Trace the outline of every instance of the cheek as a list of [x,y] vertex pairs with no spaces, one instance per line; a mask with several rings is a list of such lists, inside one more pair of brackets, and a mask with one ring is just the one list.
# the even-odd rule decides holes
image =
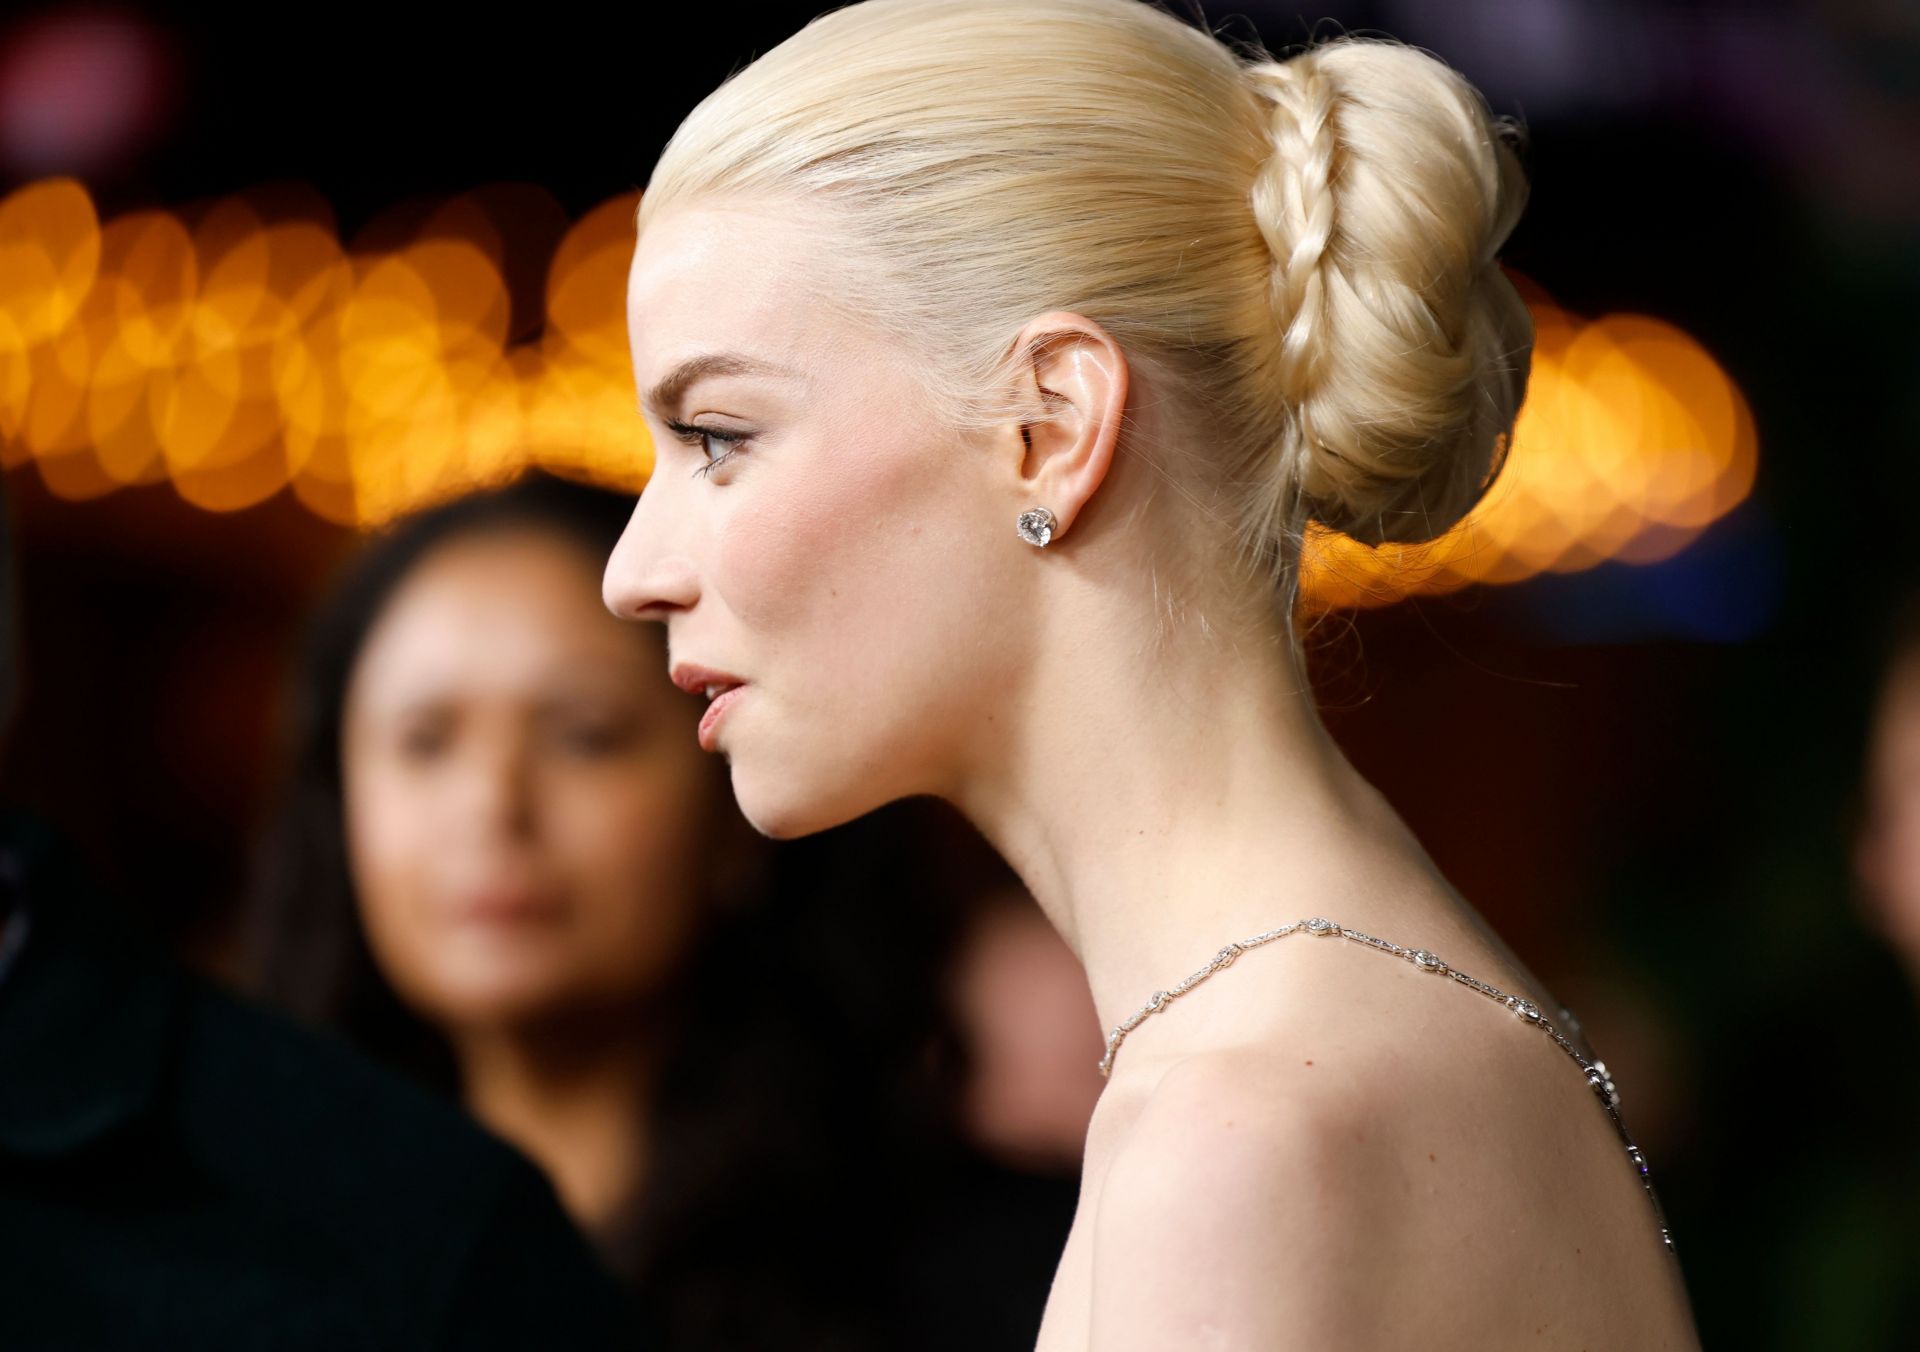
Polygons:
[[808,467],[782,465],[778,484],[742,484],[743,504],[724,521],[714,583],[734,614],[755,632],[771,636],[807,629],[819,615],[837,609],[839,600],[884,590],[902,506],[889,479],[851,474],[819,457],[808,457]]
[[964,448],[923,446],[861,455],[835,447],[819,447],[759,485],[741,481],[742,504],[725,519],[715,555],[714,586],[727,608],[752,636],[749,656],[772,658],[783,698],[793,695],[797,679],[830,704],[858,695],[862,701],[916,684],[928,666],[925,645],[974,626],[973,612],[994,589],[983,568],[990,555],[974,506],[957,475],[940,473],[940,457],[964,454]]
[[411,1002],[427,1001],[438,988],[441,963],[431,910],[437,851],[430,826],[431,804],[414,782],[378,767],[350,768],[343,788],[348,864],[360,921],[375,961],[387,980]]
[[425,884],[431,850],[421,796],[404,778],[376,766],[349,767],[343,787],[348,866],[368,928],[390,929],[402,924]]

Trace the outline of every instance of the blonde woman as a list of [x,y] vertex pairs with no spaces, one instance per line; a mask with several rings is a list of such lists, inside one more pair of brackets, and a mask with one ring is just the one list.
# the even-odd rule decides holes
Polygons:
[[1291,610],[1302,531],[1314,519],[1371,542],[1428,539],[1459,519],[1491,475],[1523,394],[1532,338],[1527,310],[1494,262],[1526,193],[1505,127],[1444,63],[1391,40],[1335,40],[1280,59],[1240,52],[1138,0],[869,0],[823,17],[731,79],[690,114],[658,162],[645,196],[629,291],[632,357],[658,461],[604,585],[615,612],[667,624],[673,678],[711,698],[697,737],[727,759],[740,807],[766,836],[799,837],[918,793],[954,802],[1009,860],[1085,966],[1107,1038],[1108,1081],[1087,1140],[1081,1203],[1038,1338],[1042,1349],[1689,1348],[1697,1343],[1677,1261],[1606,1077],[1567,1016],[1482,921],[1323,731],[1304,674]]

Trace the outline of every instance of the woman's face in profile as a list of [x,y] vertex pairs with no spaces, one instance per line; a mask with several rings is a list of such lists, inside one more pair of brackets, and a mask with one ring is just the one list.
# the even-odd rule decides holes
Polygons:
[[697,668],[743,684],[709,710],[701,741],[727,758],[741,809],[761,832],[783,839],[834,826],[904,795],[946,792],[977,754],[982,729],[1018,716],[1021,591],[1033,578],[1015,529],[1014,477],[981,437],[967,438],[933,415],[916,357],[830,301],[862,302],[856,284],[835,278],[832,233],[798,210],[694,205],[654,219],[641,236],[629,280],[629,327],[635,373],[657,456],[650,481],[605,575],[606,604],[620,615],[666,622],[676,676],[706,683]]
[[375,960],[408,1005],[442,1027],[506,1026],[633,1004],[655,990],[680,962],[698,922],[711,847],[727,805],[723,788],[692,740],[700,703],[665,681],[654,635],[611,618],[599,602],[596,558],[553,530],[505,528],[444,542],[426,555],[396,589],[361,649],[349,686],[342,736],[348,853],[362,919]]

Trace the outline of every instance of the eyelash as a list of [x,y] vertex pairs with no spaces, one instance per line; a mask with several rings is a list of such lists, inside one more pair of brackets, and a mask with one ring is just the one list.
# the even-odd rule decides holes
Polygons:
[[[747,434],[712,428],[705,428],[669,420],[666,425],[681,441],[692,446],[698,446],[709,440],[730,445],[747,441]],[[740,453],[737,448],[710,459],[695,469],[693,477],[704,477]]]

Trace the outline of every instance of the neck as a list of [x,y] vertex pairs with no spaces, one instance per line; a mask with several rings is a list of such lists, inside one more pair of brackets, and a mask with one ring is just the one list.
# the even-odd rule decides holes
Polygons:
[[[1103,1028],[1110,1028],[1234,941],[1317,913],[1405,944],[1443,944],[1460,917],[1450,912],[1449,889],[1403,823],[1331,742],[1283,633],[1235,640],[1197,618],[1161,641],[1126,609],[1087,591],[1064,609],[1081,620],[1048,647],[1065,659],[1037,671],[1010,710],[1011,733],[965,774],[956,803],[1014,867],[1085,966]],[[1191,1022],[1154,1032],[1163,1052],[1201,1026]],[[1231,997],[1210,987],[1215,1005]]]
[[648,1034],[637,1015],[569,1022],[564,1026],[465,1029],[454,1036],[464,1101],[477,1118],[540,1165],[552,1181],[565,1209],[585,1231],[603,1232],[620,1221],[644,1181],[649,1151],[648,1122],[657,1061],[656,1037]]

